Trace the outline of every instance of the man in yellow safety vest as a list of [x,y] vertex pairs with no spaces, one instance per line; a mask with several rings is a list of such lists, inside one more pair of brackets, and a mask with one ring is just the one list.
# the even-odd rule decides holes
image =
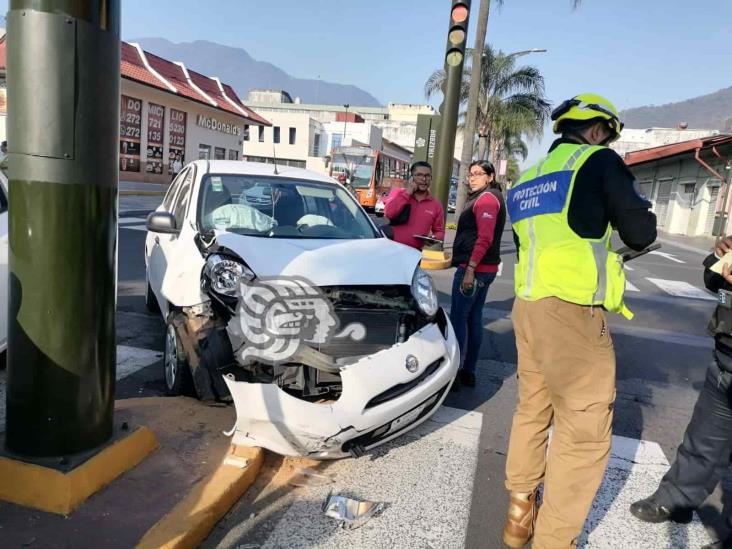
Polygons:
[[[607,145],[618,138],[623,127],[613,103],[596,94],[580,94],[562,103],[552,114],[554,132],[562,134],[549,149],[548,155],[535,164],[508,190],[506,204],[517,244],[518,260],[515,271],[515,298],[512,316],[518,354],[518,403],[514,414],[506,467],[506,485],[511,497],[502,539],[511,547],[523,547],[533,535],[533,549],[574,548],[609,460],[615,386],[615,354],[605,315],[607,311],[633,317],[623,302],[625,279],[621,257],[611,249],[611,237],[614,227],[625,245],[634,250],[642,250],[656,240],[656,219],[633,176],[619,155]],[[544,487],[541,507],[537,503],[537,491],[542,482]],[[552,440],[547,452],[550,428],[553,424]]]

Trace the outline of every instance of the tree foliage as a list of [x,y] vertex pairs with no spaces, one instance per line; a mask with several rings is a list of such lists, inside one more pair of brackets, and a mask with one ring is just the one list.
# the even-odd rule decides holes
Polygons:
[[[479,139],[479,151],[478,158],[490,158],[496,160],[498,155],[507,156],[519,155],[525,159],[529,151],[525,140],[540,136],[550,113],[550,104],[545,98],[544,79],[536,67],[516,65],[516,56],[494,51],[491,46],[485,45],[481,66],[481,79],[476,128]],[[425,84],[425,95],[429,99],[442,91],[445,79],[444,70],[438,69],[430,76]],[[462,107],[466,106],[468,98],[471,69],[472,50],[467,49],[460,98]],[[461,128],[465,125],[465,110],[461,117]]]

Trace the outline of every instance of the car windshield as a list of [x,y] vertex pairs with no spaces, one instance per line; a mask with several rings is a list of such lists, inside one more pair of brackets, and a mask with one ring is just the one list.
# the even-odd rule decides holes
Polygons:
[[205,176],[201,186],[199,213],[199,222],[204,232],[219,230],[252,236],[275,238],[314,239],[362,239],[375,238],[379,236],[368,218],[347,190],[337,185],[297,179],[288,179],[258,176],[228,174],[214,175],[210,174]]

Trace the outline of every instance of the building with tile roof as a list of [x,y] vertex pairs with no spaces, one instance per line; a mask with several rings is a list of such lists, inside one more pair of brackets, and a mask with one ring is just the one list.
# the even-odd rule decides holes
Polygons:
[[[252,127],[271,126],[270,122],[243,103],[233,88],[216,77],[208,76],[191,70],[182,63],[171,61],[145,51],[138,44],[122,42],[120,65],[120,179],[128,181],[168,183],[185,163],[200,158],[223,159],[241,159],[245,138]],[[0,137],[4,139],[5,72],[6,44],[4,34],[0,39],[0,103],[2,126]]]

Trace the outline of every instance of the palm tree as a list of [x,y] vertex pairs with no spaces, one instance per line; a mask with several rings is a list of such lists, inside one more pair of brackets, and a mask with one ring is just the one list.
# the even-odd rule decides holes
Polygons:
[[[490,46],[485,45],[481,65],[481,79],[476,121],[476,129],[479,136],[479,158],[486,158],[489,152],[493,158],[498,151],[508,149],[507,142],[521,140],[522,136],[533,137],[541,134],[542,129],[549,116],[551,106],[544,96],[544,80],[538,69],[530,66],[516,67],[515,57],[500,52],[496,53]],[[441,92],[445,77],[444,70],[437,70],[430,76],[425,85],[425,94],[428,99]],[[467,101],[469,92],[469,82],[471,71],[470,62],[466,62],[460,97],[463,104]],[[467,50],[466,61],[472,57],[472,50]],[[464,112],[461,126],[464,126]]]

